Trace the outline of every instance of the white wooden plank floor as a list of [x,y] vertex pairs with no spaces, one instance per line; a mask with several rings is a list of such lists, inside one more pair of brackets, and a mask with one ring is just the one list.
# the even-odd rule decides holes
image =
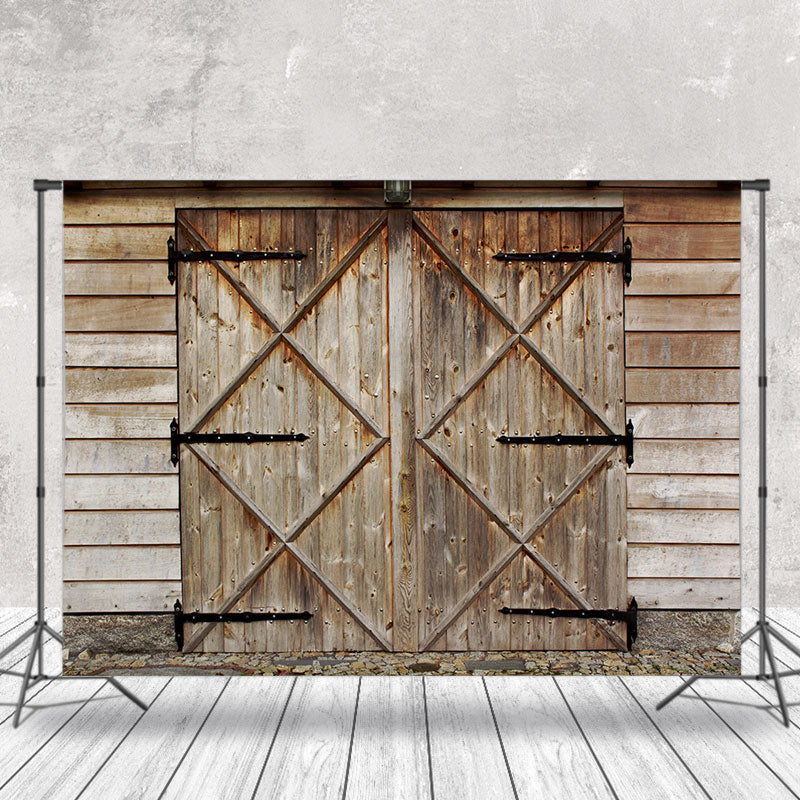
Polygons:
[[[193,799],[308,798],[463,800],[504,800],[576,798],[721,798],[800,799],[800,675],[785,679],[784,686],[795,717],[789,730],[780,723],[771,686],[738,680],[702,681],[658,713],[653,706],[679,683],[680,678],[662,677],[246,677],[124,677],[124,684],[152,705],[145,714],[102,680],[75,678],[39,684],[33,691],[20,728],[13,730],[10,720],[21,679],[0,674],[0,800],[50,800],[189,797]],[[22,633],[34,617],[31,609],[0,609],[0,650]],[[769,618],[789,640],[800,645],[800,609],[774,609]],[[52,641],[46,647],[47,670],[60,670],[60,648]],[[26,651],[25,646],[0,663],[1,668],[20,670]],[[788,649],[776,643],[776,655],[786,668],[800,668]],[[743,652],[744,669],[753,670],[757,648],[749,642]],[[751,625],[755,612],[747,611],[742,624]],[[49,622],[58,628],[59,613],[51,612]]]

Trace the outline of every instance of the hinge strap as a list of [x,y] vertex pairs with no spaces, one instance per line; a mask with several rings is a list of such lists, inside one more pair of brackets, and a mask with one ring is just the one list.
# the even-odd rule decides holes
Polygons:
[[311,438],[305,433],[257,433],[249,432],[215,433],[179,432],[177,419],[173,418],[170,425],[171,459],[174,466],[179,461],[179,448],[181,444],[213,444],[217,443],[226,444],[237,443],[250,445],[259,442],[273,443],[290,442],[302,442]]
[[638,605],[635,598],[632,598],[627,610],[613,609],[571,609],[549,608],[514,608],[504,607],[500,609],[500,613],[507,615],[516,615],[539,616],[555,618],[602,619],[612,622],[623,621],[628,624],[628,649],[630,649],[638,634]]
[[182,262],[199,262],[213,260],[238,262],[265,260],[301,260],[307,256],[301,251],[269,251],[215,250],[198,251],[194,250],[177,250],[173,236],[168,238],[168,277],[171,284],[175,282],[177,275],[177,263]]
[[176,600],[174,607],[174,618],[175,636],[178,649],[182,650],[184,642],[183,624],[214,623],[251,623],[261,621],[273,622],[280,621],[287,621],[292,622],[296,620],[307,622],[314,617],[312,613],[307,611],[299,612],[255,612],[251,611],[219,613],[213,612],[196,612],[184,613],[180,601]]
[[629,236],[624,243],[622,251],[565,251],[533,252],[498,252],[492,257],[496,260],[508,262],[518,262],[522,261],[537,262],[584,262],[623,263],[623,276],[626,285],[630,285],[632,274],[632,244]]
[[602,445],[622,446],[626,447],[626,463],[631,466],[634,460],[633,450],[634,428],[632,420],[628,420],[624,434],[594,435],[568,435],[564,434],[523,436],[513,436],[503,435],[496,438],[497,442],[503,444],[531,444],[565,446],[582,446]]

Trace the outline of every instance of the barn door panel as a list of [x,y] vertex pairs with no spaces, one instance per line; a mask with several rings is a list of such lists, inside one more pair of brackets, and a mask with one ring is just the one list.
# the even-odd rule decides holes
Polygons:
[[420,302],[419,346],[420,546],[420,649],[577,649],[585,647],[625,647],[625,623],[501,615],[502,607],[586,609],[625,609],[625,478],[622,447],[510,445],[496,441],[502,435],[571,434],[601,435],[624,432],[624,413],[621,266],[611,263],[598,270],[585,263],[502,262],[491,257],[498,252],[621,248],[621,215],[572,212],[423,212],[415,214],[413,247]]
[[181,500],[184,610],[223,613],[249,611],[312,612],[309,622],[231,622],[186,627],[186,648],[217,651],[369,649],[391,647],[391,533],[387,519],[389,475],[387,439],[386,216],[374,211],[281,210],[193,211],[178,212],[178,249],[301,251],[305,257],[257,261],[181,263],[178,278],[180,430],[200,433],[233,432],[305,434],[305,441],[185,444],[181,449]]

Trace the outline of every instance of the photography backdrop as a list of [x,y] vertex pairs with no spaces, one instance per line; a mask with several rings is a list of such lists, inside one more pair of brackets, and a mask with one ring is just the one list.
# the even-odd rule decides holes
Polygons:
[[[737,183],[542,185],[415,182],[409,207],[386,207],[381,183],[293,184],[67,182],[65,189],[65,607],[69,650],[84,649],[72,633],[122,622],[80,615],[170,611],[178,598],[185,613],[226,613],[225,624],[181,624],[176,649],[213,651],[490,651],[628,649],[636,622],[508,614],[507,609],[626,611],[634,597],[642,610],[685,609],[671,624],[692,629],[698,610],[712,610],[731,630],[739,601],[738,439],[740,191]],[[117,647],[135,650],[137,624],[148,641],[169,618],[126,618]],[[594,437],[592,445],[503,441],[533,434]],[[183,441],[176,436],[289,435],[288,441]],[[240,621],[240,612],[306,614],[310,618]],[[633,263],[604,262],[592,253],[621,253],[630,246]],[[721,636],[695,635],[710,649]],[[168,268],[169,240],[180,258]],[[630,419],[636,447],[623,440]],[[649,631],[639,648],[657,645]],[[100,636],[88,649],[108,649]],[[553,262],[536,258],[560,250]],[[238,252],[257,251],[239,264]]]
[[[124,174],[144,179],[305,179],[401,177],[439,179],[709,178],[770,177],[768,204],[770,288],[770,603],[794,606],[800,593],[800,546],[797,542],[796,486],[799,318],[794,300],[800,193],[797,89],[798,85],[797,8],[791,1],[756,9],[746,3],[711,3],[689,13],[682,2],[638,9],[622,3],[538,5],[513,2],[486,7],[478,2],[431,8],[425,4],[309,4],[299,7],[242,3],[228,6],[149,3],[135,10],[106,5],[52,7],[49,3],[5,3],[0,48],[5,66],[0,86],[3,196],[0,201],[2,338],[0,505],[4,520],[1,550],[0,596],[4,605],[32,605],[34,598],[34,317],[35,199],[30,185],[33,177],[103,180]],[[61,593],[63,431],[61,226],[60,201],[48,196],[48,596],[55,605]],[[742,222],[742,521],[744,603],[755,600],[755,281],[756,200],[746,196]]]

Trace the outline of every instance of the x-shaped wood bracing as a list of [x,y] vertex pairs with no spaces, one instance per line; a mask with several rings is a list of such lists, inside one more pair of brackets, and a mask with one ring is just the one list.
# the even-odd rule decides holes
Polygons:
[[[567,582],[550,562],[539,553],[531,541],[591,476],[600,469],[616,448],[612,446],[601,449],[560,494],[537,518],[526,532],[521,533],[429,439],[471,394],[514,346],[521,344],[579,406],[607,433],[613,433],[612,427],[603,415],[553,363],[529,337],[528,332],[587,266],[589,261],[576,261],[554,287],[518,326],[445,249],[440,241],[415,214],[412,224],[420,237],[478,300],[485,305],[510,334],[508,338],[436,415],[416,438],[419,443],[467,494],[512,540],[512,544],[470,589],[457,604],[441,617],[436,629],[420,642],[421,651],[431,647],[480,594],[520,552],[530,557],[558,588],[562,590],[579,609],[592,611],[592,606],[585,597]],[[621,230],[623,218],[619,216],[585,249],[599,250]],[[591,620],[619,649],[627,650],[626,641],[601,620]]]
[[[295,540],[321,513],[344,487],[383,446],[390,439],[369,415],[333,381],[324,369],[290,332],[358,258],[371,240],[387,224],[387,215],[385,211],[369,226],[356,243],[301,303],[282,326],[225,262],[209,259],[238,293],[271,328],[274,334],[200,414],[189,430],[198,432],[282,341],[303,361],[308,368],[331,392],[376,438],[353,465],[342,474],[331,489],[325,492],[310,511],[299,519],[285,535],[220,466],[200,448],[191,444],[185,445],[233,496],[278,542],[242,580],[216,611],[223,614],[231,610],[246,595],[275,559],[284,551],[290,553],[353,618],[386,650],[392,650],[391,643],[381,631],[375,627],[296,545]],[[200,232],[186,220],[182,220],[181,225],[187,238],[200,250],[213,249]],[[184,645],[184,652],[192,652],[218,623],[208,623],[193,634]]]
[[[423,448],[431,454],[461,487],[512,540],[512,545],[471,588],[457,605],[442,617],[440,624],[420,645],[421,649],[429,648],[487,585],[521,552],[527,554],[580,609],[591,610],[591,606],[531,544],[531,540],[605,462],[615,448],[609,447],[599,452],[537,519],[526,533],[520,533],[429,439],[515,345],[521,343],[574,401],[609,434],[613,428],[597,409],[528,337],[527,333],[589,263],[577,261],[519,327],[483,289],[446,251],[431,231],[414,215],[413,224],[418,233],[468,289],[490,310],[511,335],[426,427],[417,438]],[[288,551],[358,623],[385,649],[391,650],[390,642],[297,547],[295,540],[388,440],[384,432],[346,393],[342,391],[313,357],[290,333],[299,322],[353,264],[374,235],[386,225],[387,216],[384,212],[364,233],[357,242],[281,326],[274,317],[225,262],[210,260],[231,285],[273,330],[273,335],[212,402],[202,411],[190,430],[199,431],[282,341],[295,352],[311,371],[377,438],[352,467],[347,470],[306,516],[297,521],[285,536],[265,514],[208,455],[194,445],[185,445],[226,488],[270,533],[278,542],[240,583],[218,610],[220,614],[230,611],[247,593],[280,553]],[[622,220],[619,216],[587,249],[600,249],[621,229]],[[211,246],[191,224],[183,219],[184,234],[200,249],[211,250]],[[183,648],[187,652],[193,651],[216,625],[210,622],[194,634]],[[591,620],[616,646],[626,650],[625,641],[602,620]]]

